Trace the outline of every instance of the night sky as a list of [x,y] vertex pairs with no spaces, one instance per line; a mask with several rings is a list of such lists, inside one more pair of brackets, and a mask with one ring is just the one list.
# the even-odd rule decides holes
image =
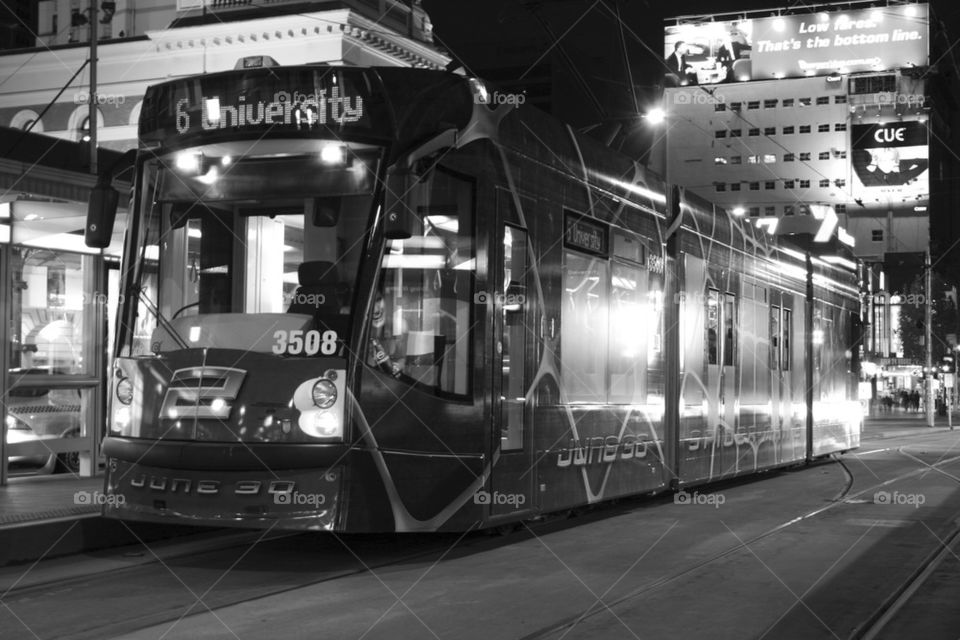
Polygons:
[[[583,126],[603,121],[631,119],[656,97],[663,72],[663,20],[674,16],[766,9],[791,8],[799,11],[813,4],[754,0],[731,2],[676,0],[668,2],[644,0],[486,0],[480,2],[424,0],[423,4],[432,18],[436,43],[457,55],[470,71],[495,83],[507,83],[513,91],[523,90],[548,74],[553,80],[554,92],[549,103],[551,112],[574,125]],[[960,36],[960,4],[943,0],[931,2],[935,23],[944,24],[948,35],[933,39],[935,48],[945,52]],[[953,64],[941,64],[941,70],[953,75]],[[629,56],[623,56],[624,43]],[[959,46],[953,53],[960,54]]]

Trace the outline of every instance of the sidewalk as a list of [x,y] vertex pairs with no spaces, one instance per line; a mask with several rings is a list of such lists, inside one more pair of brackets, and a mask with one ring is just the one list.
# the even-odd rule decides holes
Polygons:
[[[864,418],[863,438],[883,438],[909,435],[927,432],[944,431],[950,431],[947,416],[935,415],[933,428],[927,425],[925,412],[919,412],[905,411],[901,409],[895,409],[889,412],[882,412]],[[960,436],[960,412],[954,411],[952,418],[953,428]]]

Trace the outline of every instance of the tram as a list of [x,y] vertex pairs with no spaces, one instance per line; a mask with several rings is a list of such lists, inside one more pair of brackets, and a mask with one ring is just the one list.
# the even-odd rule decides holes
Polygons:
[[[129,520],[347,532],[464,530],[501,525],[630,495],[658,493],[795,464],[858,446],[863,417],[856,396],[856,273],[842,262],[818,258],[689,193],[672,192],[644,167],[531,107],[490,99],[482,82],[447,72],[404,68],[352,68],[320,65],[242,69],[174,80],[148,88],[141,111],[135,182],[125,240],[107,422],[104,516]],[[101,184],[91,201],[87,243],[101,247],[110,234],[117,195]]]

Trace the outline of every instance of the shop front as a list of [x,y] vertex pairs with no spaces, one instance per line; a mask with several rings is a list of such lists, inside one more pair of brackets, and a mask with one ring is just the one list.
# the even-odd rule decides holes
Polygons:
[[82,148],[79,144],[32,136],[29,145],[21,145],[37,153],[38,145],[48,145],[47,164],[27,158],[0,158],[0,338],[4,347],[0,363],[0,384],[4,417],[0,441],[0,485],[12,478],[63,473],[85,478],[98,473],[98,445],[103,435],[104,381],[112,319],[118,295],[115,258],[110,255],[119,253],[120,224],[115,246],[103,251],[87,249],[83,237],[87,197],[95,179],[81,168],[69,168],[69,159],[82,160]]

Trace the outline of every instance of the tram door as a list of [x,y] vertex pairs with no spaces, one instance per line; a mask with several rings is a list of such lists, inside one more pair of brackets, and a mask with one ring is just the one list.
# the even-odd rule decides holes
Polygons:
[[532,508],[532,489],[536,475],[532,451],[532,410],[528,397],[532,352],[531,327],[536,327],[534,297],[527,286],[531,279],[526,230],[510,225],[502,225],[499,230],[499,237],[491,252],[492,266],[490,282],[497,284],[497,289],[487,302],[494,311],[493,372],[493,447],[495,461],[491,481],[491,515],[505,515]]

